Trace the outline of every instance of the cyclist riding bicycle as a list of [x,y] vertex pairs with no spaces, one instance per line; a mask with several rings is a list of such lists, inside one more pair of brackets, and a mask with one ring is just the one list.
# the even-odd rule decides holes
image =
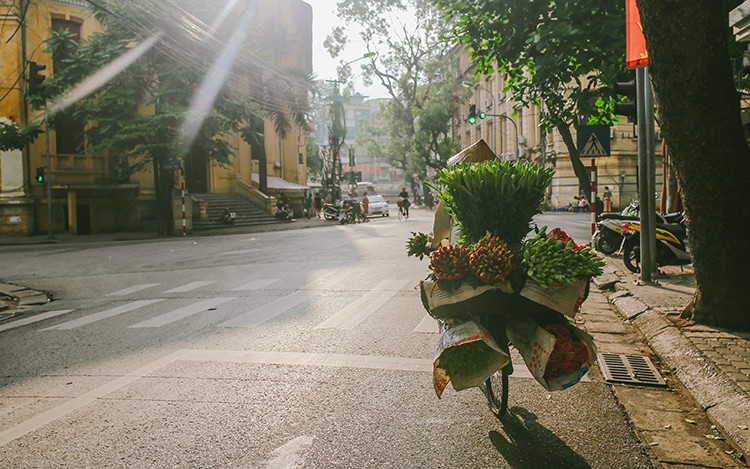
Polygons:
[[398,205],[400,211],[408,218],[409,216],[409,207],[411,204],[409,200],[409,195],[405,187],[403,187],[400,193],[399,192],[397,205]]

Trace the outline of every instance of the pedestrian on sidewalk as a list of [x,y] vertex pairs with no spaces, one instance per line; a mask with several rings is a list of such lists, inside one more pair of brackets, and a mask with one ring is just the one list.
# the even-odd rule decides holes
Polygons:
[[305,211],[307,219],[311,219],[313,215],[313,197],[311,192],[306,193],[305,202]]
[[319,192],[316,192],[314,198],[314,208],[317,215],[317,218],[319,219],[321,218],[321,214],[323,207],[323,200]]
[[603,204],[603,211],[606,212],[611,212],[611,205],[612,193],[608,186],[604,186],[604,191],[602,196]]

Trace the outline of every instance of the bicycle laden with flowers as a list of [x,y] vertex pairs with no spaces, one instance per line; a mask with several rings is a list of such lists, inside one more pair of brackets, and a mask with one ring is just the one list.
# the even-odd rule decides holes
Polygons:
[[588,247],[576,244],[562,229],[536,229],[529,238],[532,217],[541,211],[543,197],[554,172],[531,163],[499,161],[481,139],[451,159],[448,166],[438,172],[438,204],[432,234],[414,233],[407,243],[407,255],[429,259],[430,275],[420,283],[422,302],[429,314],[439,322],[443,331],[433,365],[433,384],[439,398],[450,381],[456,391],[472,387],[482,387],[493,413],[500,417],[506,412],[508,400],[508,377],[513,371],[509,350],[511,345],[519,351],[532,375],[549,391],[565,389],[577,383],[596,359],[596,348],[590,336],[574,326],[572,320],[587,296],[591,277],[601,274],[604,260]]

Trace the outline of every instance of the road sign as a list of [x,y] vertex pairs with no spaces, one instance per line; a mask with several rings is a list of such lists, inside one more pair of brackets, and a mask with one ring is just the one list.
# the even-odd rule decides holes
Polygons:
[[605,125],[587,125],[578,127],[577,136],[577,142],[580,156],[585,157],[610,156],[610,127]]

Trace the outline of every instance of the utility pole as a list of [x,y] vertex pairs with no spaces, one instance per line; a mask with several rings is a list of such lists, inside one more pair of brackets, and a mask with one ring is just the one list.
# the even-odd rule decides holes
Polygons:
[[330,195],[332,204],[337,202],[341,197],[341,187],[340,187],[342,167],[340,156],[340,151],[346,136],[346,131],[345,118],[342,99],[339,89],[339,80],[326,80],[333,83],[333,94],[331,102],[331,125],[329,129],[329,152],[331,156],[331,161],[330,176],[328,179],[329,186],[326,190]]

